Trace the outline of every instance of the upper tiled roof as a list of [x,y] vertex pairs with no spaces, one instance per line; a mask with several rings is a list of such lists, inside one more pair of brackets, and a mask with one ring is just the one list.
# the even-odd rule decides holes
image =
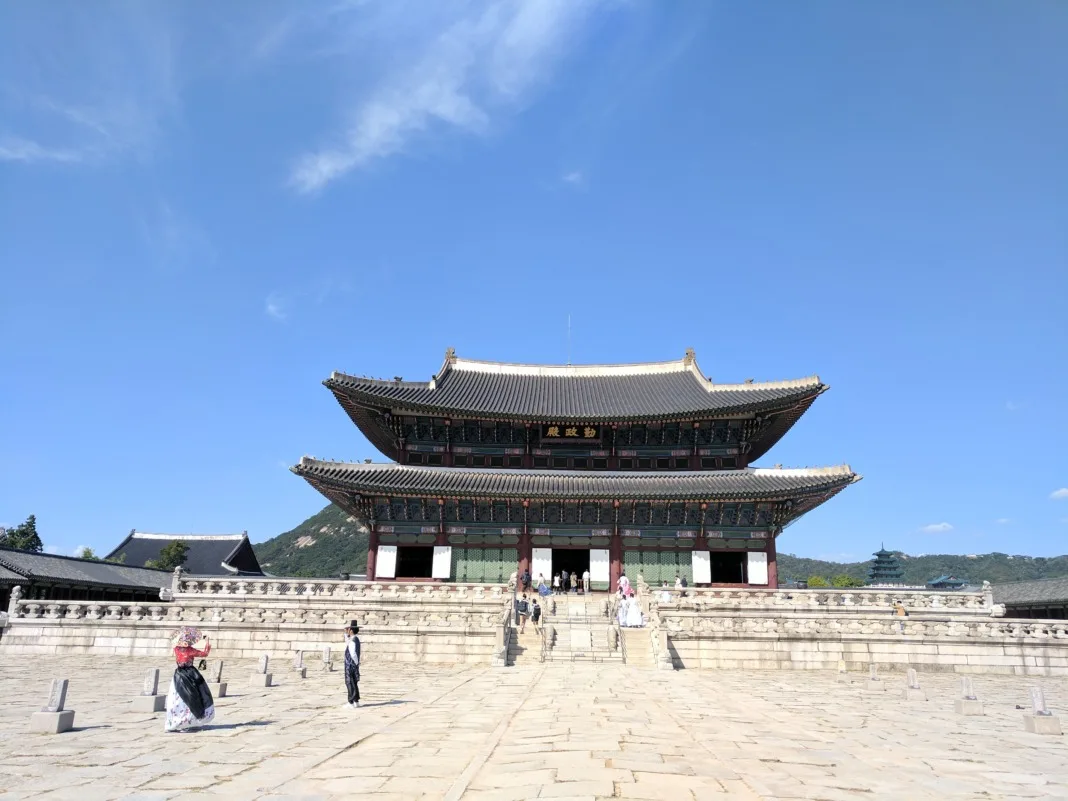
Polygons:
[[1068,577],[994,584],[992,588],[995,602],[1008,605],[1039,605],[1047,603],[1062,604],[1068,603]]
[[183,567],[188,572],[195,575],[230,575],[238,573],[262,576],[262,571],[246,534],[206,535],[182,534],[162,534],[132,531],[107,558],[116,558],[125,554],[126,564],[143,565],[148,561],[157,559],[162,549],[171,542],[181,540],[188,546],[187,559]]
[[758,469],[680,472],[587,472],[544,470],[504,470],[414,466],[395,464],[365,464],[322,461],[305,456],[292,470],[316,486],[328,485],[359,493],[427,495],[442,497],[468,497],[604,499],[629,498],[648,500],[738,500],[762,498],[773,499],[826,491],[836,491],[861,478],[846,465],[835,467],[791,469]]
[[0,565],[24,579],[34,579],[79,585],[160,589],[171,586],[171,575],[167,572],[129,565],[123,565],[93,560],[0,548]]
[[692,350],[678,361],[639,364],[560,366],[516,364],[458,359],[450,349],[439,372],[428,382],[372,379],[335,372],[324,383],[342,401],[436,415],[521,419],[531,421],[631,421],[780,410],[812,399],[827,388],[817,376],[789,381],[716,385],[701,372]]

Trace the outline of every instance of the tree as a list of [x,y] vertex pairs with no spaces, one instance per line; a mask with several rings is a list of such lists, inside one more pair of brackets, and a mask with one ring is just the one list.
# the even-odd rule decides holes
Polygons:
[[12,529],[8,529],[0,539],[0,545],[15,549],[39,553],[43,551],[43,545],[36,529],[36,520],[34,515],[30,515],[25,522]]
[[174,540],[166,545],[162,548],[157,559],[153,560],[148,560],[145,564],[146,567],[154,568],[168,571],[172,571],[177,567],[185,564],[187,560],[188,545],[183,540]]
[[825,588],[829,586],[827,580],[821,576],[815,575],[809,577],[808,582],[808,588]]
[[99,557],[97,557],[93,549],[87,546],[83,546],[81,550],[78,554],[78,557],[84,559],[97,561],[101,561]]
[[861,580],[845,574],[834,575],[831,581],[831,586],[838,588],[845,588],[860,587],[864,586],[864,582]]
[[126,553],[122,553],[115,557],[103,560],[108,563],[117,564],[125,564],[126,560]]

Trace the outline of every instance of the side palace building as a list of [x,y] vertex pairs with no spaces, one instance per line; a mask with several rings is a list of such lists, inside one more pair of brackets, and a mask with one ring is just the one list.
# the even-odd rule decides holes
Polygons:
[[766,383],[716,384],[701,372],[691,349],[682,360],[656,363],[584,366],[521,365],[460,359],[450,348],[438,373],[428,383],[362,378],[335,372],[325,383],[354,423],[391,463],[341,463],[305,457],[292,470],[346,511],[368,522],[370,530],[367,578],[504,582],[516,570],[549,580],[553,573],[590,571],[594,589],[615,590],[620,575],[643,575],[653,585],[684,576],[691,586],[777,587],[776,538],[788,524],[861,478],[847,466],[794,469],[752,467],[828,388],[817,377]]

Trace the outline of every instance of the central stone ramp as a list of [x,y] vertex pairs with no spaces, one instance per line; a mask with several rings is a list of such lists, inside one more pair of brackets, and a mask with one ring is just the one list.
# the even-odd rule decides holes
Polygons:
[[614,621],[607,616],[605,611],[607,596],[603,594],[586,595],[562,595],[549,598],[546,606],[551,609],[553,600],[556,606],[555,613],[550,612],[546,618],[546,625],[556,632],[555,640],[548,644],[546,655],[547,662],[607,662],[622,663],[623,657],[619,645],[611,633]]

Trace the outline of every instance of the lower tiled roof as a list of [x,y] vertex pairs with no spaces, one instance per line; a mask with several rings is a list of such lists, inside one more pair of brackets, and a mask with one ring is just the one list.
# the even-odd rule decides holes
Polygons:
[[752,469],[721,471],[666,472],[603,471],[589,472],[546,470],[501,470],[403,465],[329,462],[306,457],[291,470],[317,486],[325,484],[363,494],[429,495],[447,497],[568,498],[575,499],[712,500],[778,498],[837,490],[861,478],[847,466],[791,469]]
[[8,572],[16,574],[20,580],[33,579],[75,585],[87,585],[152,589],[162,589],[171,585],[171,576],[168,572],[139,567],[78,558],[0,548],[0,568],[6,568]]
[[1024,605],[1063,604],[1068,603],[1068,577],[1057,578],[996,584],[992,587],[995,603],[1010,605]]

